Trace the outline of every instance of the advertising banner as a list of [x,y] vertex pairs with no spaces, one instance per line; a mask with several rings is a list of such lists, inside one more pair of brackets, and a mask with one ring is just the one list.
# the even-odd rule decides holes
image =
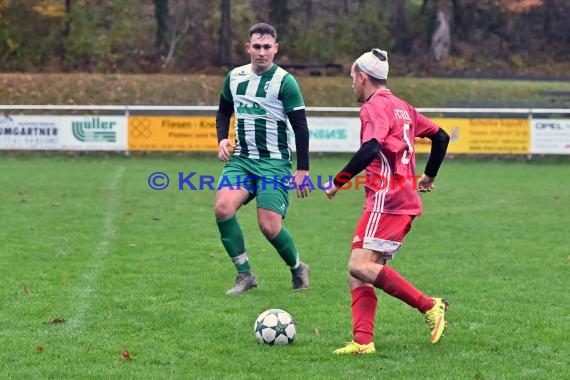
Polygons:
[[126,150],[126,117],[122,116],[62,116],[48,115],[40,116],[36,115],[32,116],[17,115],[13,116],[5,115],[0,117],[0,149],[13,150]]
[[[444,118],[431,118],[431,120],[440,126],[450,135],[451,139],[448,149],[448,153],[483,154],[526,154],[530,153],[530,140],[529,123],[528,119],[466,119]],[[428,139],[416,139],[416,153],[429,153],[431,148],[431,141]]]
[[121,151],[127,149],[127,120],[126,116],[60,116],[60,124],[62,125],[60,137],[60,149],[65,150],[114,150]]
[[[0,120],[0,149],[7,150],[96,150],[201,151],[217,152],[217,139],[214,116],[100,116],[87,115],[79,116],[33,115],[1,115]],[[460,154],[570,154],[570,119],[536,119],[531,122],[527,119],[486,119],[432,118],[434,122],[446,130],[452,136],[448,152]],[[359,149],[360,122],[358,117],[308,117],[311,152],[355,152]],[[416,139],[415,149],[417,153],[429,153],[431,146],[430,139]],[[294,133],[290,129],[291,147],[295,150]],[[230,139],[235,140],[234,130],[230,127]]]
[[570,119],[533,119],[531,126],[531,152],[537,154],[570,154]]
[[[433,121],[447,131],[451,138],[448,153],[495,154],[526,154],[530,152],[529,119],[470,119],[432,118]],[[308,122],[310,133],[310,151],[315,152],[355,152],[359,149],[360,127],[360,120],[356,117],[309,117]],[[416,138],[415,147],[417,153],[429,153],[431,149],[431,140]]]
[[[128,144],[129,150],[178,151],[209,151],[216,152],[218,147],[215,120],[215,116],[133,116],[128,118]],[[233,142],[234,137],[233,128],[230,128],[230,138]]]
[[0,115],[0,149],[7,150],[55,150],[59,148],[60,134],[62,126],[60,118],[53,116],[20,116]]
[[[358,117],[308,117],[307,120],[309,128],[310,138],[310,152],[356,152],[359,148],[360,140],[360,121]],[[294,134],[291,132],[292,146],[293,150],[295,149]]]

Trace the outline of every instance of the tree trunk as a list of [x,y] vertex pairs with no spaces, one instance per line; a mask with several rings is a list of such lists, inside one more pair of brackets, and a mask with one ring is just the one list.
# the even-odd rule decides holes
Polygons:
[[168,31],[169,5],[167,0],[153,0],[154,4],[155,16],[157,28],[155,38],[155,47],[157,55],[160,55],[161,50],[166,43],[166,35]]
[[270,21],[276,29],[278,37],[281,35],[282,36],[287,34],[289,22],[289,17],[288,0],[270,0]]
[[267,22],[269,19],[269,7],[268,0],[251,0],[251,4],[252,4],[251,8],[256,10],[256,22]]
[[452,0],[453,28],[455,38],[459,37],[461,39],[466,39],[469,34],[469,29],[470,29],[464,14],[465,10],[463,2],[459,0]]
[[[348,15],[350,10],[349,7],[349,2],[348,0],[344,0],[341,8],[340,6],[339,9],[342,9],[342,14],[344,15]],[[359,1],[358,4],[359,7],[361,5]]]
[[391,1],[388,5],[390,8],[390,30],[396,41],[394,49],[394,52],[408,54],[411,48],[411,43],[409,35],[408,18],[405,3],[401,1]]
[[63,32],[63,37],[66,38],[69,36],[71,29],[71,18],[72,4],[72,0],[65,0],[65,7],[66,19],[65,26]]
[[304,0],[304,9],[305,17],[304,26],[307,30],[313,22],[314,15],[313,10],[313,0]]
[[437,0],[436,13],[436,26],[431,38],[431,47],[432,53],[436,61],[446,58],[449,54],[451,43],[451,34],[449,9],[447,0]]
[[218,64],[222,66],[232,64],[231,53],[231,5],[230,0],[222,0],[220,5],[221,17],[221,22],[219,35],[218,48]]
[[61,39],[59,42],[59,47],[58,52],[60,61],[63,62],[66,60],[66,44],[71,32],[71,24],[72,0],[65,0],[65,10],[66,14],[64,27],[61,33]]

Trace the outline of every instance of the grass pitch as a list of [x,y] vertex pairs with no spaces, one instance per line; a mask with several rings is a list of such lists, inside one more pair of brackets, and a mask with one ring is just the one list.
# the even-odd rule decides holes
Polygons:
[[[470,159],[444,162],[434,193],[423,195],[424,216],[417,220],[392,265],[423,291],[450,300],[448,329],[440,345],[432,346],[421,314],[380,291],[376,326],[377,354],[364,357],[337,357],[330,352],[351,339],[350,301],[346,277],[346,264],[353,230],[363,202],[363,192],[343,191],[330,201],[318,190],[302,201],[293,197],[285,224],[292,233],[303,258],[312,266],[311,290],[293,294],[288,270],[257,228],[254,205],[245,206],[238,215],[260,288],[234,299],[223,295],[234,281],[235,272],[219,240],[213,216],[214,191],[176,190],[177,172],[218,175],[222,165],[212,156],[187,158],[63,157],[4,155],[0,161],[0,192],[2,201],[0,265],[3,280],[0,289],[0,378],[83,378],[310,379],[417,378],[433,379],[560,378],[569,373],[570,323],[568,215],[570,202],[570,168],[567,161],[503,162]],[[298,334],[295,344],[283,348],[256,345],[252,326],[258,314],[268,308],[284,308],[296,318]],[[313,157],[311,175],[333,175],[347,162],[344,156]],[[148,187],[148,176],[158,170],[171,176],[170,188],[155,192]]]

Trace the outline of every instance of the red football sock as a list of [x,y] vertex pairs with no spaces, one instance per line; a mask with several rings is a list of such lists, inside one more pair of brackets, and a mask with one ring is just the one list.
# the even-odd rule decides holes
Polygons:
[[388,266],[384,265],[380,271],[374,283],[375,286],[381,289],[388,294],[401,300],[410,306],[417,309],[421,312],[424,313],[433,307],[435,303],[433,299],[423,294],[410,283],[403,278],[397,271]]
[[354,341],[360,344],[367,344],[373,341],[374,321],[377,304],[377,297],[374,288],[369,286],[361,286],[351,290],[352,302],[352,315],[353,325]]

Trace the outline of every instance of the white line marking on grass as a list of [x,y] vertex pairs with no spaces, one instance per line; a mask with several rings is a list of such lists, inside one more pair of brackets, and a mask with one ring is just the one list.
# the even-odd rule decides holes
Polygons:
[[114,240],[115,234],[115,219],[118,199],[116,197],[118,184],[123,174],[125,168],[121,166],[117,170],[104,191],[107,197],[107,201],[105,207],[102,235],[97,246],[86,265],[83,280],[73,293],[73,297],[76,301],[71,310],[72,316],[66,326],[71,334],[73,334],[81,330],[85,322],[85,317],[91,305],[91,296],[96,287],[99,276],[102,270],[104,259],[108,254],[110,243]]

